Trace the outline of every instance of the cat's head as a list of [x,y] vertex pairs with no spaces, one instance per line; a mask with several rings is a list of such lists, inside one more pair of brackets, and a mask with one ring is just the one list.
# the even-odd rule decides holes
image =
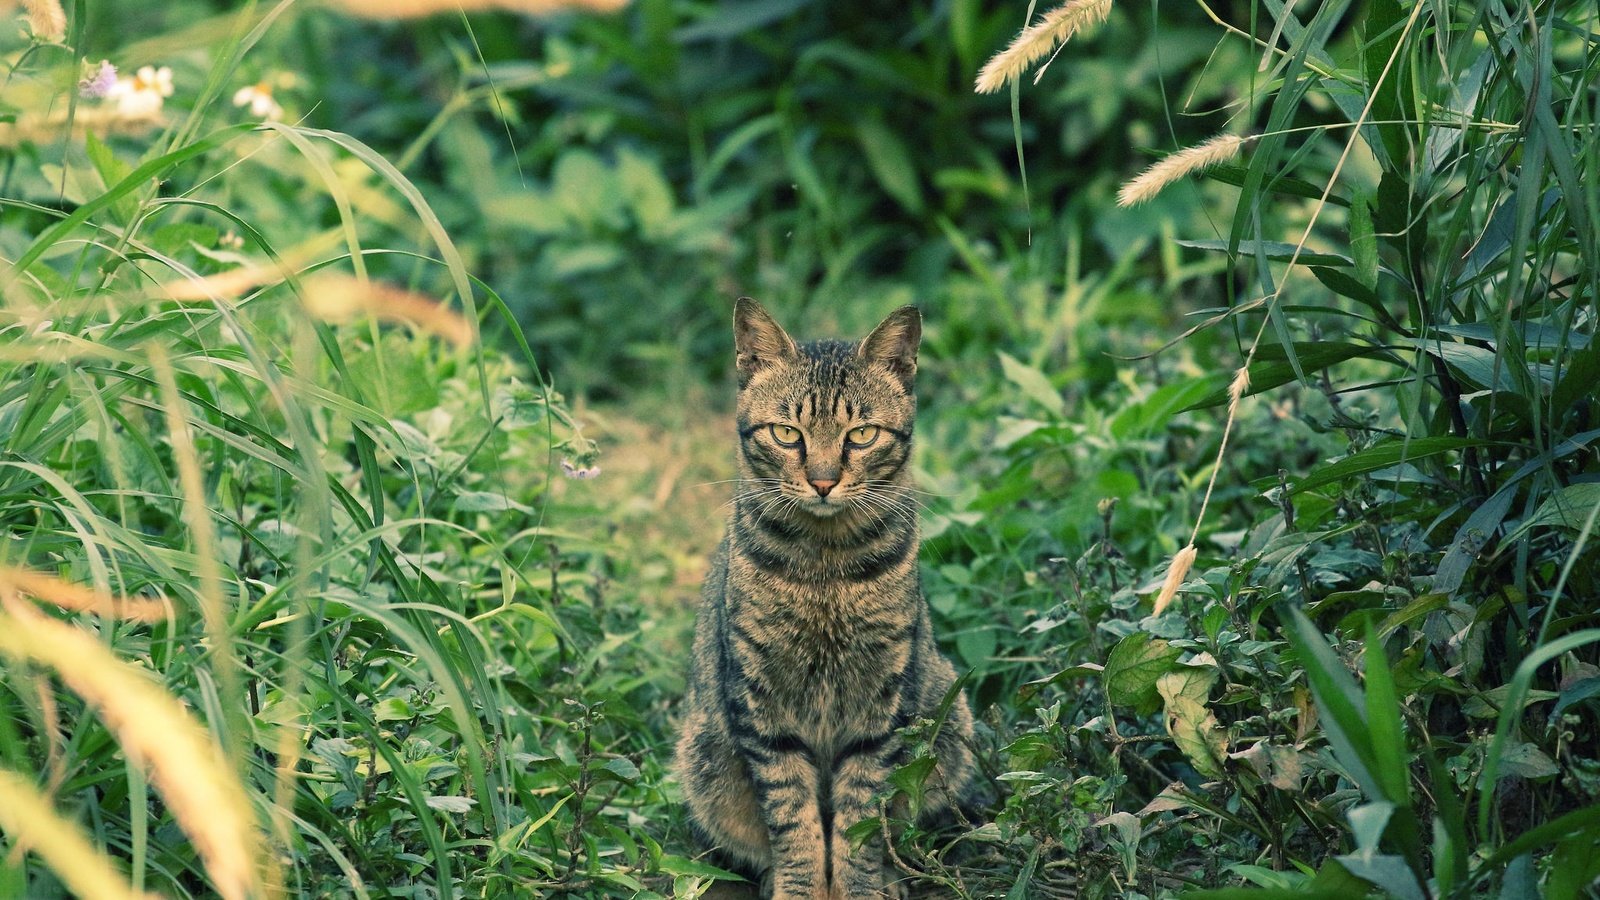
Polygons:
[[792,507],[823,518],[869,502],[887,486],[898,483],[909,459],[916,408],[913,382],[921,333],[920,312],[910,305],[895,310],[864,339],[854,343],[827,339],[798,345],[757,302],[742,297],[735,307],[736,363],[740,385],[737,406],[742,472]]

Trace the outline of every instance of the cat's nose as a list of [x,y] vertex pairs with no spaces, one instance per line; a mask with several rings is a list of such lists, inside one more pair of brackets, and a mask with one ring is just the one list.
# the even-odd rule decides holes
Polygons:
[[825,498],[834,486],[838,483],[836,479],[809,479],[809,483],[813,486],[819,496]]

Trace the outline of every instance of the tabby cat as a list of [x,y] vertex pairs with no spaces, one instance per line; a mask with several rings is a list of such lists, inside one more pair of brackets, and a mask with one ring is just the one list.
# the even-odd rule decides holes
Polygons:
[[[763,897],[841,900],[894,895],[881,842],[852,851],[844,829],[877,813],[875,799],[908,751],[896,731],[919,718],[936,717],[956,678],[952,666],[936,649],[919,580],[917,518],[908,469],[916,407],[913,383],[922,323],[915,307],[900,307],[859,344],[825,339],[798,346],[759,304],[742,298],[735,308],[739,480],[728,529],[705,582],[692,653],[686,716],[677,748],[677,770],[697,838],[718,850],[723,863],[763,880]],[[957,695],[939,732],[923,815],[936,818],[963,800],[974,779],[968,744],[973,721],[964,695]]]

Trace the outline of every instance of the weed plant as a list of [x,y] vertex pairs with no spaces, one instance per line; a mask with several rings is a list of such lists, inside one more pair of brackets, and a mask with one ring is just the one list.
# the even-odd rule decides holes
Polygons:
[[[0,896],[703,896],[721,874],[695,859],[664,768],[690,612],[648,596],[650,584],[690,580],[693,567],[618,525],[639,505],[583,436],[572,406],[609,400],[597,418],[684,411],[720,389],[730,353],[723,298],[751,292],[824,330],[857,331],[899,302],[924,306],[925,592],[983,720],[978,743],[995,800],[985,819],[930,832],[894,822],[896,864],[913,896],[1038,898],[1289,893],[1341,897],[1585,896],[1597,866],[1596,450],[1597,13],[1583,3],[1092,4],[1064,49],[1045,28],[1044,76],[998,97],[972,94],[973,79],[1027,24],[1024,4],[816,2],[639,0],[623,13],[533,20],[493,11],[404,23],[356,19],[332,4],[220,5],[182,0],[140,16],[88,1],[5,39],[0,172],[0,486]],[[914,759],[894,785],[915,798],[927,763]],[[104,56],[126,82],[102,99]]]
[[[1221,41],[1260,56],[1234,103],[1205,115],[1235,136],[1176,153],[1127,186],[1122,200],[1136,204],[1192,172],[1233,187],[1197,195],[1218,208],[1217,231],[1178,244],[1226,258],[1225,305],[1200,312],[1183,340],[1222,331],[1236,350],[1215,372],[1166,385],[1109,422],[1114,447],[1131,437],[1129,425],[1174,423],[1168,442],[1198,427],[1201,445],[1157,455],[1164,467],[1113,466],[1142,475],[1104,508],[1104,536],[1083,556],[1050,557],[1051,570],[1025,558],[995,568],[1021,597],[1040,597],[1039,581],[1063,596],[1029,631],[1048,636],[1028,644],[1071,664],[1024,686],[1040,722],[1008,745],[1002,780],[1019,786],[996,821],[1002,839],[1035,844],[1015,877],[1052,890],[1051,868],[1087,850],[1105,860],[1098,889],[1139,896],[1235,880],[1262,888],[1194,894],[1434,897],[1586,895],[1597,873],[1594,686],[1595,500],[1596,275],[1597,19],[1588,4],[1375,4],[1266,7],[1234,21],[1216,15]],[[1043,399],[1028,418],[1002,428],[1016,498],[1043,466],[1068,466],[1081,486],[1090,461],[1105,467],[1045,390],[1047,368],[1009,373],[1018,388]],[[1177,614],[1145,616],[1141,602],[1160,585],[1152,565],[1180,548],[1152,546],[1151,536],[1191,534],[1166,580],[1182,586]],[[1118,515],[1162,479],[1175,484],[1181,502],[1158,504],[1162,517],[1119,530]],[[1009,514],[1083,528],[1087,501]],[[1309,458],[1285,461],[1286,434],[1262,438],[1263,412],[1298,430]],[[1049,44],[1040,53],[1012,53],[1011,81],[1061,36],[1038,28],[1019,37]],[[993,535],[993,511],[979,499],[969,530]],[[944,567],[957,585],[979,581],[960,562]],[[980,563],[993,538],[965,537]]]

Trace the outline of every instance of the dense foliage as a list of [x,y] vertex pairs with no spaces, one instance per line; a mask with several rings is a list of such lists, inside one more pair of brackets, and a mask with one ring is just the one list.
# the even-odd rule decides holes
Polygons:
[[[858,333],[899,302],[923,307],[924,589],[981,720],[979,750],[995,798],[987,818],[931,833],[894,822],[896,863],[916,897],[1303,895],[1586,897],[1600,874],[1600,597],[1597,292],[1600,287],[1600,14],[1587,2],[1068,3],[1108,12],[995,96],[973,93],[973,77],[1027,24],[1028,4],[639,0],[617,13],[448,12],[407,22],[358,17],[361,4],[78,3],[54,22],[35,3],[0,40],[6,68],[0,102],[0,498],[0,896],[257,896],[700,896],[729,886],[694,855],[666,768],[696,585],[726,502],[731,297],[758,295],[801,333]],[[1116,192],[1150,161],[1220,133],[1242,138],[1140,205],[1118,206]],[[914,797],[928,768],[917,758],[894,781]]]

